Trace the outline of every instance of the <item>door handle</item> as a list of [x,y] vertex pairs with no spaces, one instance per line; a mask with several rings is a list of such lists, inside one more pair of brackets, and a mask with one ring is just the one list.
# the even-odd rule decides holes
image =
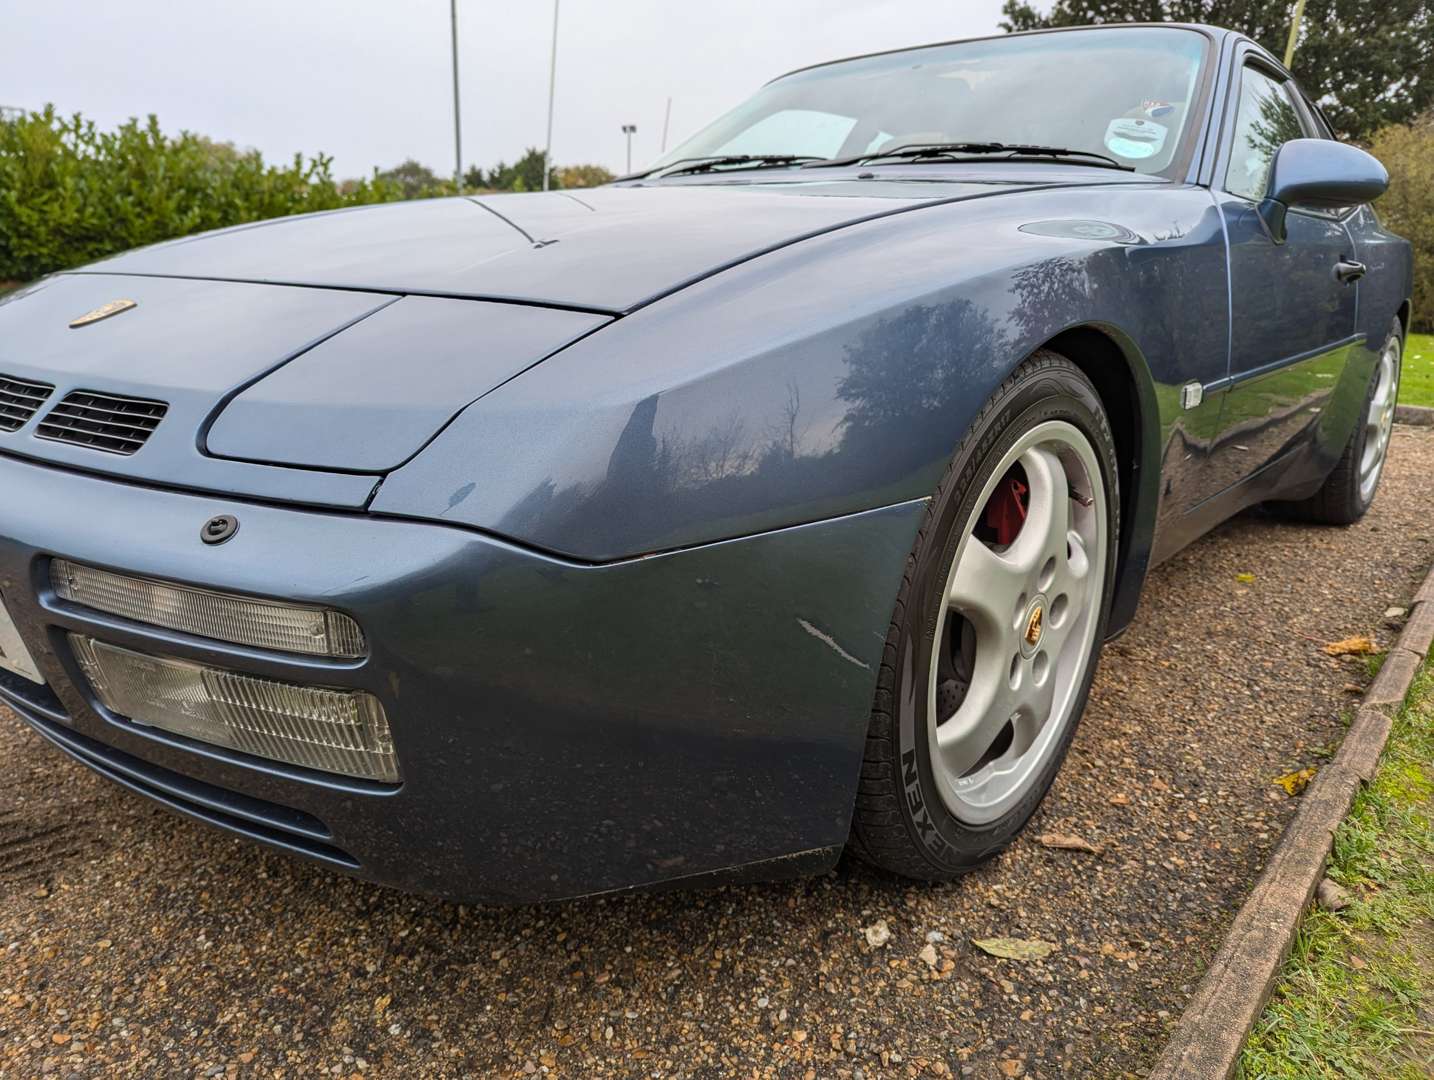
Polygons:
[[1351,260],[1340,260],[1335,267],[1335,275],[1340,282],[1347,284],[1364,276],[1367,271],[1366,265],[1360,262]]

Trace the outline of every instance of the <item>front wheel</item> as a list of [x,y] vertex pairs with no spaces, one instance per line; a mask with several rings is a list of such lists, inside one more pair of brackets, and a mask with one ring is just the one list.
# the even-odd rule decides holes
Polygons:
[[1119,524],[1114,440],[1097,392],[1081,371],[1064,357],[1043,350],[1022,365],[988,402],[963,441],[934,497],[912,553],[890,630],[869,732],[851,839],[854,853],[881,867],[910,877],[940,881],[967,870],[1005,847],[1032,815],[1064,759],[1086,701],[1108,618]]

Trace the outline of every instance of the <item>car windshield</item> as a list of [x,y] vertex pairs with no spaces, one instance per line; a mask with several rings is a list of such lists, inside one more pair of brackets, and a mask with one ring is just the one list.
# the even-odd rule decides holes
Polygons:
[[840,158],[882,153],[913,145],[949,143],[994,143],[1050,146],[1099,153],[1144,173],[1158,173],[1171,163],[1188,124],[1208,41],[1201,33],[1178,28],[1128,27],[1011,36],[909,50],[820,66],[778,79],[657,162],[654,169],[707,157],[774,154]]

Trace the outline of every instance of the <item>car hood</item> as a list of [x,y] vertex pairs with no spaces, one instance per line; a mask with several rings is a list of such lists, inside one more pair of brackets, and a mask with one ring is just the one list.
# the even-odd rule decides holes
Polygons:
[[173,276],[512,301],[612,313],[625,312],[713,272],[798,239],[923,204],[969,198],[1029,185],[1034,180],[914,182],[867,182],[833,179],[798,183],[620,186],[579,191],[450,198],[358,208],[249,225],[157,245],[94,264],[88,272]]
[[[859,178],[609,187],[595,190],[417,201],[284,219],[168,242],[58,275],[0,301],[0,376],[47,388],[42,406],[20,423],[0,423],[0,451],[139,480],[226,493],[340,506],[366,505],[378,477],[410,461],[465,406],[619,316],[745,260],[844,226],[925,206],[1062,183],[1104,182],[1074,168],[1056,182],[1048,172],[989,177],[864,181]],[[109,428],[132,420],[107,409],[162,407],[164,415],[139,448],[115,454],[76,431],[56,435],[54,410],[86,393],[110,396],[85,406],[84,424]],[[120,300],[129,306],[117,315],[76,326],[72,320]]]
[[61,274],[0,299],[0,452],[123,477],[220,492],[341,506],[362,505],[372,493],[375,478],[415,454],[457,411],[530,366],[610,320],[609,316],[529,305],[136,275]]

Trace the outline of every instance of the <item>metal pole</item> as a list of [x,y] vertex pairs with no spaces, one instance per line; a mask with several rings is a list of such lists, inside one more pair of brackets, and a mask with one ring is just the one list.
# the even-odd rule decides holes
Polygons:
[[550,77],[547,134],[544,162],[543,191],[549,190],[552,158],[551,156],[554,108],[560,0],[554,0],[553,31],[550,64]]
[[626,137],[627,145],[627,163],[626,174],[631,174],[632,170],[632,137],[637,130],[636,125],[632,124],[622,124],[621,129]]
[[667,101],[661,145],[661,153],[665,154],[667,146],[672,105],[672,99],[670,96]]
[[1286,50],[1284,57],[1284,64],[1287,68],[1291,68],[1305,4],[1305,0],[1297,0],[1294,12]]
[[458,50],[456,4],[458,0],[450,0],[452,52],[454,119],[455,151],[455,187],[460,191],[462,184],[462,161]]

